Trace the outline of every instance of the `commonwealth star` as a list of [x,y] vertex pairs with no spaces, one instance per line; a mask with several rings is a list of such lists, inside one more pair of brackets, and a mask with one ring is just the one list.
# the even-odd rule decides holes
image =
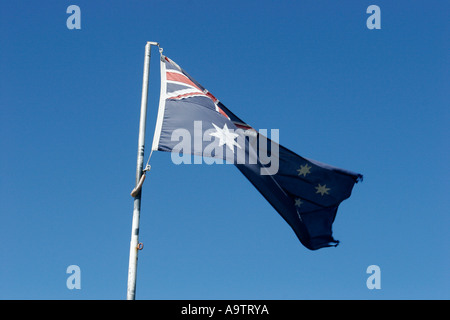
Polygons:
[[316,193],[320,193],[323,197],[324,194],[330,194],[327,192],[331,189],[326,187],[326,184],[322,186],[323,185],[319,184],[317,185],[319,186],[315,187],[317,189]]
[[213,123],[212,124],[216,130],[217,131],[209,134],[212,136],[214,136],[220,139],[219,143],[219,147],[225,144],[234,154],[234,150],[233,146],[237,146],[239,149],[243,149],[241,147],[234,139],[240,135],[230,132],[226,124],[225,123],[223,129],[219,128],[218,126]]

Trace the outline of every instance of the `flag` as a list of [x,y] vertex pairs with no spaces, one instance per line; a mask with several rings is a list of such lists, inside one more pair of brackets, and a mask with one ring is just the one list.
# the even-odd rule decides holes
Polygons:
[[340,203],[350,196],[355,183],[362,180],[362,175],[300,156],[257,131],[234,114],[227,108],[212,94],[201,85],[172,60],[161,54],[161,89],[160,100],[152,150],[172,152],[172,159],[181,159],[176,156],[197,155],[217,161],[225,161],[233,163],[275,209],[293,230],[298,238],[305,247],[312,250],[336,245],[340,242],[332,237],[332,226]]

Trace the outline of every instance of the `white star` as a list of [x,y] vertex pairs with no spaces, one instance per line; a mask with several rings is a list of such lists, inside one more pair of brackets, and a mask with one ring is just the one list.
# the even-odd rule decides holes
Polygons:
[[234,154],[234,151],[233,146],[236,146],[241,149],[241,147],[234,139],[239,136],[239,135],[232,132],[228,130],[227,124],[224,124],[224,128],[222,129],[217,126],[213,123],[212,124],[216,130],[217,131],[209,134],[212,136],[214,136],[220,139],[219,143],[219,147],[225,144]]
[[295,206],[300,207],[303,202],[302,202],[300,198],[296,198],[295,201]]
[[313,167],[309,166],[307,165],[309,164],[304,164],[306,165],[302,165],[301,164],[300,169],[297,169],[298,173],[298,176],[303,175],[305,178],[306,176],[306,175],[310,173],[310,169]]
[[323,197],[324,194],[330,194],[327,192],[331,189],[329,188],[327,188],[326,185],[317,184],[319,185],[316,187],[315,188],[317,189],[316,193],[320,193]]

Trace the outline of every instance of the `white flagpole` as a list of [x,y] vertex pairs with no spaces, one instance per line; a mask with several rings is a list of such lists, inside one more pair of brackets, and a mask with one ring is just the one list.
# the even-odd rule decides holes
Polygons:
[[[158,43],[152,42],[147,42],[145,49],[145,55],[143,75],[143,80],[141,102],[140,119],[137,158],[136,177],[136,185],[137,187],[143,174],[144,151],[145,145],[146,117],[147,109],[148,86],[150,59],[151,50],[151,45],[158,45]],[[141,198],[141,192],[140,190],[134,198],[134,204],[131,237],[128,275],[127,296],[127,300],[135,300],[136,281],[138,250],[142,248],[138,241],[139,241],[139,227]]]

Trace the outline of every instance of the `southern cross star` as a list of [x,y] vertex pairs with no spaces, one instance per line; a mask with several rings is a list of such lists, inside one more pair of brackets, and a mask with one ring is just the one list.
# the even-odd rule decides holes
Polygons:
[[298,176],[303,175],[305,178],[306,176],[306,175],[310,173],[310,169],[313,167],[309,166],[307,165],[309,164],[304,164],[306,165],[302,165],[301,164],[300,169],[297,169],[298,173]]
[[234,150],[233,146],[235,146],[241,149],[241,147],[234,139],[240,135],[230,132],[226,124],[225,123],[223,129],[219,128],[218,126],[213,123],[212,124],[216,130],[217,131],[209,134],[212,136],[214,136],[220,139],[219,144],[219,146],[223,146],[225,144],[234,154]]
[[323,197],[324,194],[330,194],[327,192],[331,189],[329,188],[327,188],[326,185],[317,184],[319,185],[316,187],[315,188],[317,189],[316,193],[320,193]]
[[303,202],[302,202],[300,198],[296,198],[295,201],[295,206],[300,207]]

